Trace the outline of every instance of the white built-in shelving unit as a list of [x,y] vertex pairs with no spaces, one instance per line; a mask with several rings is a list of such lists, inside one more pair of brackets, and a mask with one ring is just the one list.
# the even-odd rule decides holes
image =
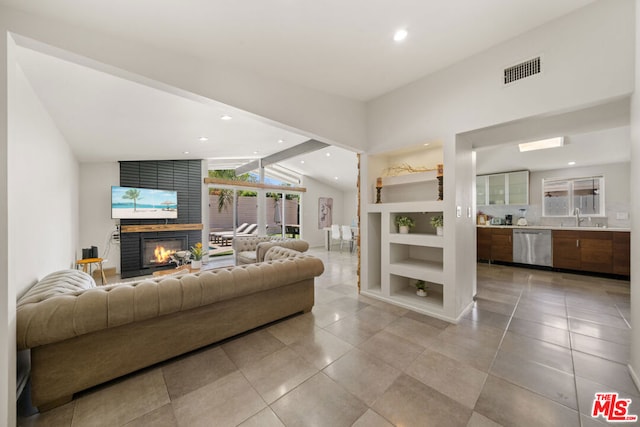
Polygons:
[[[361,294],[439,318],[454,322],[458,320],[458,313],[453,302],[455,286],[448,278],[446,247],[447,219],[446,204],[438,198],[438,171],[421,172],[387,177],[383,176],[383,170],[389,166],[392,155],[369,156],[364,160],[365,172],[362,186],[367,187],[362,196],[363,205],[361,246]],[[399,216],[409,216],[416,222],[408,234],[400,234],[394,220]],[[443,215],[445,220],[444,236],[439,236],[429,220],[436,215]],[[417,296],[415,284],[418,280],[425,280],[428,288],[426,297]],[[381,203],[376,203],[375,187],[378,177],[382,177]]]

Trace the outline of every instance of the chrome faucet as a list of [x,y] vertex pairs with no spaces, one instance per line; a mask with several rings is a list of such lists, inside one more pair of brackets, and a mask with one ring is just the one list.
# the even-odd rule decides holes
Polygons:
[[579,208],[575,208],[574,212],[576,219],[576,227],[580,227],[580,225],[584,220],[584,218],[580,218],[580,210]]

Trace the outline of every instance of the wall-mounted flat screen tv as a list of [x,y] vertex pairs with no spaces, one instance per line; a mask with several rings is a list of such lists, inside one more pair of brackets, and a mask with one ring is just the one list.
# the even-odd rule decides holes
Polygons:
[[176,219],[178,215],[177,191],[140,188],[112,186],[111,205],[113,219]]

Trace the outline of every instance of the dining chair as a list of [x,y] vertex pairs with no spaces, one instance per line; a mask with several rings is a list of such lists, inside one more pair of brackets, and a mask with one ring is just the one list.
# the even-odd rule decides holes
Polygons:
[[340,230],[340,226],[337,224],[332,224],[331,227],[331,240],[329,243],[329,249],[331,248],[331,244],[335,241],[341,242],[339,243],[342,244],[342,240]]
[[350,252],[353,252],[354,246],[354,242],[355,242],[353,233],[351,227],[347,225],[342,225],[341,227],[341,231],[342,237],[341,239],[340,250],[342,250],[342,244],[345,242],[349,242],[349,246]]

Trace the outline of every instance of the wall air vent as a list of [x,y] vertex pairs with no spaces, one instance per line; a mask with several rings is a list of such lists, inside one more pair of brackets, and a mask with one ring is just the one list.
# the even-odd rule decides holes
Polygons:
[[541,57],[537,57],[532,59],[531,59],[504,69],[504,85],[509,84],[522,79],[541,73]]

